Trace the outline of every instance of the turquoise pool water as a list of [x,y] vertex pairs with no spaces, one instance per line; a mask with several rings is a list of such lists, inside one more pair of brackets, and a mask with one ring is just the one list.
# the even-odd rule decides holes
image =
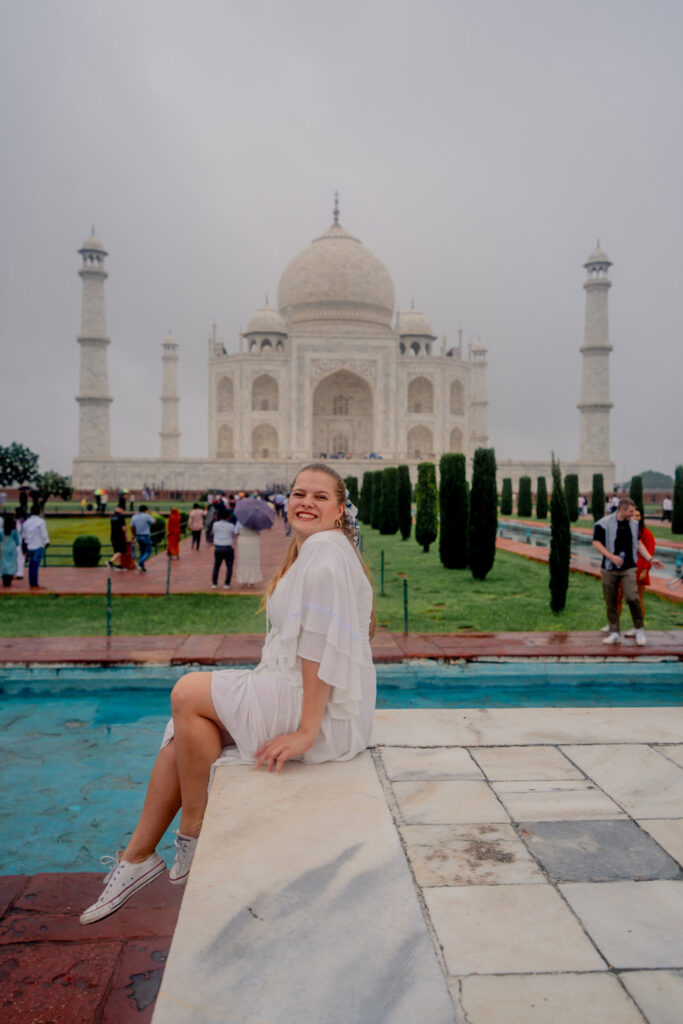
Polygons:
[[[0,757],[3,784],[0,788],[0,817],[6,823],[0,853],[0,874],[48,871],[98,871],[98,858],[123,846],[141,808],[145,787],[168,715],[170,687],[187,668],[125,666],[111,668],[0,669]],[[646,706],[683,704],[683,667],[675,662],[603,663],[482,663],[449,665],[414,663],[378,667],[378,707]],[[170,855],[173,836],[170,830],[159,848],[163,855]]]

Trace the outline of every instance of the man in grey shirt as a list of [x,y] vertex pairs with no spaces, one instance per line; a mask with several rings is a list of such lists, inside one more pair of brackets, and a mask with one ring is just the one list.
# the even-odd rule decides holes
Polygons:
[[134,536],[138,543],[139,551],[139,556],[137,566],[139,572],[146,573],[145,563],[152,553],[151,528],[154,524],[155,520],[148,512],[148,506],[144,505],[140,506],[139,511],[132,516],[130,522],[130,526]]

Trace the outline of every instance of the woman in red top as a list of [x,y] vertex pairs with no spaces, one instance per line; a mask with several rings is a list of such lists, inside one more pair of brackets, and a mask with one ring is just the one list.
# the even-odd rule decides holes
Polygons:
[[170,558],[179,558],[179,546],[181,530],[181,518],[178,508],[173,508],[169,516],[167,523],[167,553]]

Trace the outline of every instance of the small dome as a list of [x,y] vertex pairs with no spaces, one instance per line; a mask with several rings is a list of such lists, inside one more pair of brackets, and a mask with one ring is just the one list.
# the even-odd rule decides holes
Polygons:
[[164,339],[162,343],[165,346],[170,346],[177,347],[178,343],[174,335],[169,331],[168,335]]
[[415,336],[428,337],[432,339],[436,338],[430,323],[425,315],[415,310],[412,310],[399,314],[398,323],[398,332],[400,336]]
[[325,234],[316,239],[289,263],[280,279],[278,293],[278,306],[292,326],[296,325],[301,329],[317,329],[328,325],[333,329],[390,330],[394,304],[394,289],[390,275],[379,259],[335,222]]
[[606,264],[610,267],[612,264],[604,250],[598,245],[589,257],[584,267],[596,264]]
[[108,255],[103,245],[99,239],[93,235],[89,235],[84,241],[79,253],[88,252],[98,252],[104,255]]
[[287,335],[288,331],[287,323],[281,315],[272,307],[267,305],[257,310],[252,316],[249,321],[246,329],[245,334],[257,333],[280,334]]

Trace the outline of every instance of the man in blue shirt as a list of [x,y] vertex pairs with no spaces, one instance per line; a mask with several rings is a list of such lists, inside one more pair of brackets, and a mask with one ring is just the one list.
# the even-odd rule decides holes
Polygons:
[[132,516],[130,522],[130,526],[134,536],[138,543],[139,553],[137,568],[139,572],[146,573],[145,563],[152,553],[151,528],[154,524],[155,520],[148,512],[148,506],[144,505],[140,506],[139,511]]

